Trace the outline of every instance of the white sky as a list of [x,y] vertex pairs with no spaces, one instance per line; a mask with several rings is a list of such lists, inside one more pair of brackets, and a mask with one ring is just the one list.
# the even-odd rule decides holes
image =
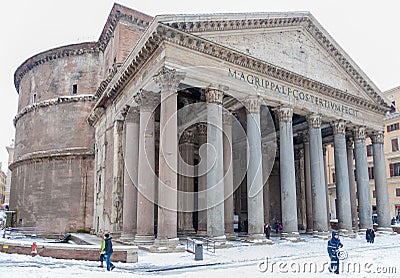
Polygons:
[[[319,22],[378,87],[382,92],[400,85],[400,76],[398,68],[400,64],[400,44],[398,14],[400,7],[400,2],[396,0],[326,0],[322,1],[310,0],[245,0],[241,1],[227,0],[199,0],[195,1],[171,0],[149,0],[145,1],[127,0],[120,0],[118,3],[153,16],[160,14],[198,13],[293,11],[310,11]],[[56,47],[84,41],[96,41],[100,35],[114,1],[110,0],[71,0],[67,1],[45,0],[14,0],[10,1],[0,1],[0,24],[3,33],[0,46],[0,89],[2,98],[0,102],[0,160],[3,164],[2,170],[6,171],[8,155],[5,147],[11,144],[15,131],[12,121],[17,111],[17,99],[18,95],[13,84],[13,76],[16,69],[28,58],[40,52]]]

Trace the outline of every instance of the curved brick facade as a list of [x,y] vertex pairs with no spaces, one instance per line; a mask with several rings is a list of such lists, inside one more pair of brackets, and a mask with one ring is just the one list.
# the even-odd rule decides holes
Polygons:
[[17,210],[17,222],[20,227],[34,227],[38,233],[64,233],[70,231],[89,230],[92,225],[93,217],[93,181],[94,135],[93,130],[85,120],[95,101],[93,93],[97,87],[101,69],[99,62],[99,52],[84,52],[84,53],[56,58],[39,64],[24,74],[19,84],[19,104],[18,113],[14,120],[16,129],[15,146],[15,159],[11,167],[13,172],[10,203],[11,207]]
[[12,177],[10,208],[17,211],[17,225],[22,228],[33,227],[40,233],[62,233],[80,230],[89,230],[93,227],[94,187],[94,129],[85,121],[96,101],[95,94],[102,81],[124,61],[152,18],[116,4],[115,4],[108,18],[98,42],[79,43],[51,49],[28,58],[16,71],[14,77],[15,86],[19,95],[18,112],[13,121],[16,129],[14,162],[10,166]]

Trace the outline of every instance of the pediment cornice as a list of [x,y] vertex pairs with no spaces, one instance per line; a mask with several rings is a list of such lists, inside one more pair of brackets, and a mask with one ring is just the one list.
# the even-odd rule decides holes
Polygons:
[[153,22],[154,26],[150,27],[127,60],[118,70],[114,72],[101,84],[96,93],[99,98],[96,107],[105,105],[106,101],[113,98],[120,93],[122,89],[158,47],[163,40],[178,45],[212,56],[225,61],[274,78],[283,81],[293,84],[302,88],[318,92],[346,102],[350,102],[358,106],[383,114],[390,109],[382,98],[375,103],[324,84],[253,57],[249,56],[244,53],[210,41],[201,37],[186,32],[158,22]]
[[[215,17],[208,19],[199,19],[182,16],[185,21],[179,21],[179,17],[176,17],[175,21],[170,21],[165,23],[166,25],[179,30],[190,33],[197,33],[221,31],[238,30],[252,29],[271,28],[300,27],[306,30],[335,60],[353,79],[373,100],[382,105],[387,106],[386,102],[379,93],[379,89],[372,82],[323,28],[311,14],[307,12],[291,13],[261,13],[253,14],[248,18],[241,18],[235,19],[235,15],[231,15],[232,19],[219,19]],[[237,18],[241,14],[236,14]]]

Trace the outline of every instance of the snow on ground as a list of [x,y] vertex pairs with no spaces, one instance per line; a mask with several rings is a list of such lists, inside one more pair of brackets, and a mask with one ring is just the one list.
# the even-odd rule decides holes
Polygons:
[[[97,268],[98,262],[88,261],[67,260],[11,254],[0,253],[0,275],[5,274],[9,277],[117,277],[151,277],[156,276],[179,277],[220,277],[229,275],[229,277],[280,277],[327,277],[333,275],[328,270],[328,258],[326,249],[327,241],[325,240],[301,235],[307,241],[298,243],[272,238],[274,245],[252,245],[240,242],[234,242],[235,247],[224,249],[217,249],[215,253],[204,251],[204,259],[196,262],[193,254],[187,252],[183,253],[155,254],[139,250],[139,262],[135,264],[127,263],[115,263],[116,267],[110,274],[104,269]],[[367,243],[364,235],[360,235],[355,238],[340,237],[348,254],[348,259],[341,262],[341,276],[348,277],[400,277],[400,267],[398,263],[398,256],[400,249],[400,235],[378,234],[374,244]]]

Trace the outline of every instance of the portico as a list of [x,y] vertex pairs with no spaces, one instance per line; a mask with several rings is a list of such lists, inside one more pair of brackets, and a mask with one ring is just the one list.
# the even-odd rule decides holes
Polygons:
[[[178,243],[178,234],[197,234],[211,238],[222,244],[236,232],[247,234],[249,240],[263,238],[263,223],[282,222],[284,235],[295,236],[304,231],[322,233],[329,231],[323,144],[330,143],[334,145],[337,182],[339,228],[351,232],[353,227],[351,203],[357,195],[360,227],[368,227],[371,207],[367,194],[368,180],[365,146],[365,136],[373,133],[375,170],[384,165],[383,150],[380,146],[383,116],[389,107],[376,87],[308,13],[278,14],[270,21],[264,13],[247,15],[229,15],[223,20],[216,16],[160,16],[154,20],[126,61],[98,92],[99,99],[89,119],[99,135],[108,121],[118,117],[124,120],[124,154],[111,156],[117,166],[123,158],[124,171],[123,223],[112,220],[102,229],[111,229],[113,233],[125,235],[128,240],[134,236],[135,242],[174,250]],[[382,228],[387,227],[388,206],[385,170],[375,175],[377,181],[378,211]],[[357,183],[357,194],[351,193],[349,181],[348,152],[346,146],[346,137],[354,140]],[[233,215],[239,216],[239,229],[233,230]],[[295,52],[285,57],[285,49]],[[95,218],[104,216],[100,208]],[[300,44],[300,38],[307,39],[307,44]],[[303,156],[294,155],[298,150]]]

